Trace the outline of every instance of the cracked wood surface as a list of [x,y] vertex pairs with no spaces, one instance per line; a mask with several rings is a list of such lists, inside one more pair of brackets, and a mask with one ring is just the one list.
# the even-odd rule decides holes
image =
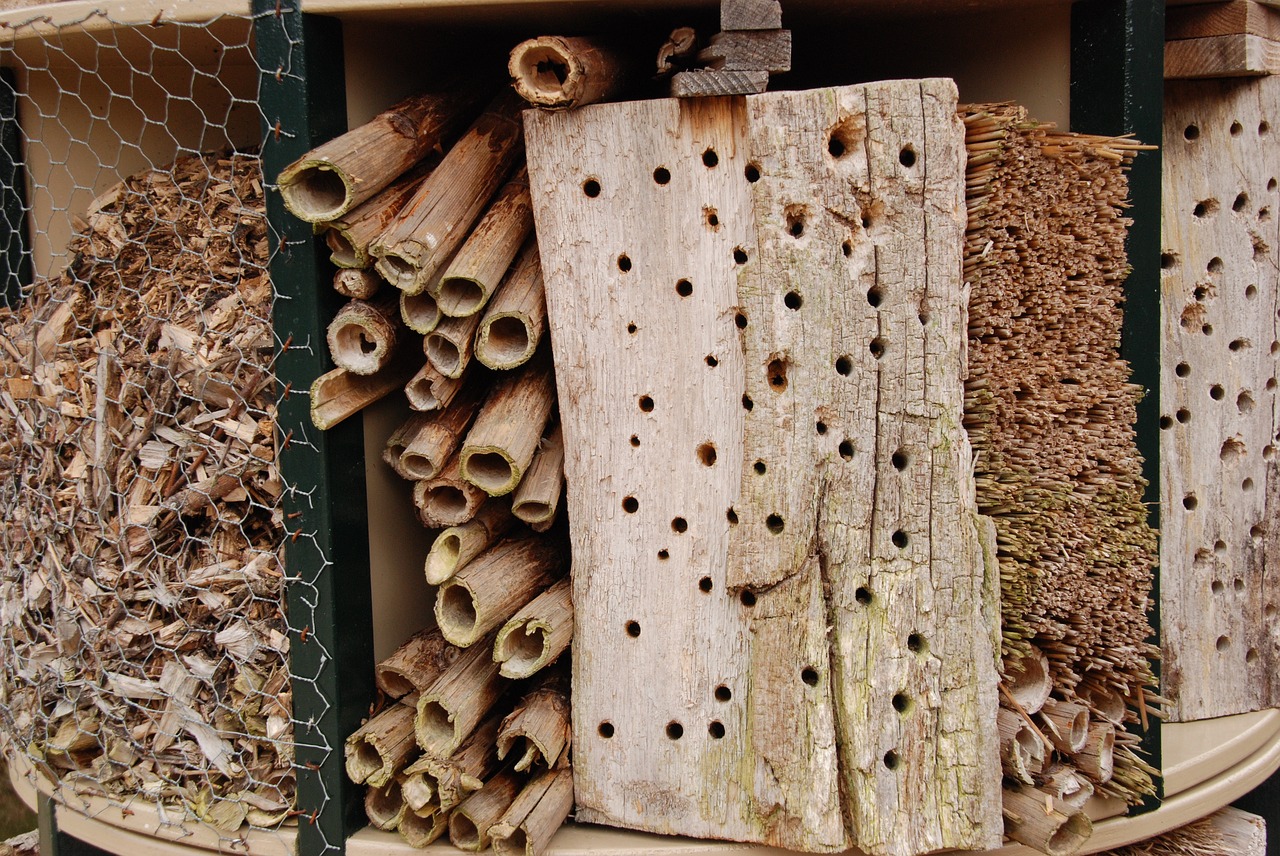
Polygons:
[[575,782],[579,819],[659,832],[760,842],[800,850],[903,854],[999,844],[1001,825],[995,725],[995,589],[985,574],[961,409],[965,316],[960,271],[964,150],[949,81],[900,81],[799,93],[593,106],[566,115],[526,114],[530,173],[560,390],[573,544]]

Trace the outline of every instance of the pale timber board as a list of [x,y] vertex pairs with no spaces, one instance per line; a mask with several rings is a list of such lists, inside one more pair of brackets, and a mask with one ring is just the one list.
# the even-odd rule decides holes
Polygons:
[[1164,78],[1169,79],[1188,79],[1270,75],[1280,71],[1280,43],[1254,34],[1238,34],[1188,39],[1166,42],[1164,60]]
[[820,572],[832,625],[830,670],[818,663],[821,689],[833,688],[842,782],[856,845],[867,853],[918,853],[944,848],[986,848],[1000,843],[1000,779],[990,725],[995,718],[995,587],[983,564],[971,476],[971,453],[961,423],[966,319],[959,250],[963,232],[963,133],[955,117],[956,88],[948,81],[900,81],[816,92],[770,94],[748,98],[751,153],[763,177],[754,187],[759,253],[742,278],[747,393],[755,405],[747,416],[745,471],[739,517],[744,536],[731,539],[731,581],[760,589],[760,605],[788,597],[798,580]]
[[1280,494],[1277,470],[1277,314],[1280,305],[1280,231],[1277,218],[1280,152],[1269,124],[1280,112],[1280,80],[1182,82],[1168,85],[1165,100],[1162,306],[1161,449],[1162,486],[1161,600],[1164,694],[1173,700],[1169,714],[1177,721],[1218,717],[1280,705],[1280,630],[1275,619],[1280,587],[1276,566],[1280,556]]
[[[1000,834],[999,776],[990,725],[995,718],[994,597],[978,545],[968,444],[959,425],[965,323],[959,249],[963,225],[962,140],[950,81],[912,81],[681,105],[670,102],[601,106],[562,116],[526,115],[531,174],[561,397],[575,562],[575,764],[579,819],[657,831],[765,842],[796,849],[833,850],[849,843],[843,819],[853,817],[852,841],[873,853],[903,853],[998,844]],[[878,281],[893,291],[878,310],[866,298]],[[695,448],[715,441],[716,465],[702,466]],[[899,448],[916,453],[903,473],[892,462]],[[879,361],[869,350],[876,337],[891,345]],[[774,386],[776,359],[787,373],[785,391]],[[694,293],[680,299],[673,285],[690,278]],[[663,734],[671,720],[684,727],[678,742]],[[830,155],[832,133],[847,144],[838,159]],[[912,534],[906,550],[892,542],[899,528]],[[653,183],[657,166],[672,172],[669,185]],[[620,509],[628,494],[640,501],[634,516]],[[635,401],[648,392],[654,411],[644,415]],[[725,726],[721,740],[705,734],[710,721]],[[868,606],[858,596],[868,584],[879,589]],[[670,529],[677,513],[690,525],[682,535]],[[710,144],[719,161],[708,169],[701,157]],[[721,683],[734,693],[729,703],[714,700]],[[747,364],[734,322],[741,310]],[[639,638],[624,635],[631,619],[642,624]],[[620,252],[631,257],[631,271],[616,270]],[[661,635],[645,635],[648,620],[661,621]],[[748,164],[761,176],[753,185],[743,177]],[[588,181],[600,183],[595,198],[582,192]]]

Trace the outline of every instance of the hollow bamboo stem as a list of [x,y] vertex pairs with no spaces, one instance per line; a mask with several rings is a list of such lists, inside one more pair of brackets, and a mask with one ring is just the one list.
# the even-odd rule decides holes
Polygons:
[[366,815],[375,828],[389,831],[397,828],[406,811],[406,805],[402,798],[400,784],[394,778],[382,787],[367,787],[364,800]]
[[484,782],[497,771],[499,763],[496,753],[496,739],[501,717],[495,714],[489,717],[477,727],[452,756],[442,759],[428,754],[407,767],[402,775],[402,787],[406,802],[411,810],[422,812],[430,808],[446,814],[471,793],[481,788]]
[[1092,834],[1092,825],[1087,815],[1045,792],[1034,788],[1021,786],[1014,788],[1005,788],[1003,792],[1003,806],[1006,836],[1050,856],[1072,856],[1081,850]]
[[485,492],[461,478],[458,457],[454,454],[434,478],[417,482],[414,487],[413,496],[420,520],[427,528],[440,529],[461,525],[472,519],[487,498]]
[[381,788],[417,753],[414,729],[416,697],[404,703],[393,704],[363,725],[347,739],[345,747],[345,765],[348,776],[353,782]]
[[420,814],[411,810],[406,810],[397,828],[401,836],[410,846],[420,849],[425,848],[445,834],[448,828],[448,816],[432,809]]
[[436,298],[441,311],[450,317],[463,317],[480,313],[501,282],[533,228],[532,204],[529,189],[527,169],[522,165],[499,192],[434,287],[430,291]]
[[1010,694],[1027,714],[1037,713],[1047,700],[1052,689],[1051,677],[1049,673],[1047,657],[1037,649],[1032,649],[1032,655],[1006,660],[1004,671],[1005,678],[1004,685]]
[[420,412],[429,412],[447,408],[463,386],[463,378],[450,378],[440,374],[428,361],[406,382],[404,390],[411,408]]
[[415,413],[390,436],[384,450],[384,459],[404,478],[411,480],[428,480],[438,476],[454,455],[466,430],[478,410],[482,400],[478,385],[473,385],[456,398],[448,408],[430,413]]
[[424,338],[424,351],[430,363],[443,375],[453,378],[461,377],[474,353],[475,335],[482,319],[482,315],[475,314],[465,317],[442,317],[434,330]]
[[484,315],[475,338],[475,356],[486,367],[501,370],[509,370],[522,365],[532,358],[546,326],[546,310],[540,258],[535,241],[529,243]]
[[1089,720],[1088,710],[1082,705],[1051,699],[1041,708],[1040,715],[1045,724],[1044,731],[1059,751],[1070,754],[1080,751],[1084,746],[1088,736]]
[[437,623],[446,639],[462,647],[470,645],[508,620],[539,593],[552,585],[563,570],[564,553],[557,543],[540,536],[502,542],[476,558],[440,587],[435,604]]
[[527,473],[514,493],[511,512],[535,531],[545,532],[554,522],[564,484],[564,449],[562,428],[558,423],[541,442]]
[[570,646],[573,630],[573,610],[568,578],[559,581],[519,610],[501,628],[495,641],[494,658],[500,665],[500,672],[505,678],[520,679],[529,677],[556,660]]
[[572,732],[567,670],[557,667],[543,674],[537,686],[523,697],[512,712],[502,721],[497,740],[498,759],[505,759],[514,752],[518,753],[514,766],[517,771],[531,770],[534,766],[556,767],[567,763]]
[[446,641],[437,628],[432,627],[417,632],[375,667],[375,680],[378,688],[391,697],[398,698],[414,692],[420,693],[431,685],[455,663],[462,651]]
[[464,479],[494,496],[510,493],[519,483],[530,464],[554,404],[554,381],[548,360],[536,359],[500,381],[492,390],[463,444],[461,455],[461,471]]
[[335,273],[333,285],[336,292],[351,299],[369,300],[377,294],[383,283],[382,279],[375,271],[358,269],[340,269]]
[[538,856],[545,851],[552,837],[567,817],[573,806],[574,795],[571,769],[566,767],[541,773],[528,782],[499,821],[489,830],[493,848],[497,856]]
[[370,252],[376,259],[375,266],[391,284],[411,295],[427,289],[434,274],[441,269],[465,238],[467,231],[523,151],[518,99],[512,93],[504,93],[492,102],[484,113],[449,152],[399,213],[395,221],[371,245]]
[[426,580],[429,584],[438,586],[451,579],[455,573],[488,548],[512,526],[514,519],[505,501],[492,498],[486,501],[473,519],[463,524],[446,529],[438,535],[429,550],[424,566]]
[[366,269],[372,267],[373,259],[368,252],[369,244],[386,229],[438,162],[436,158],[430,156],[391,185],[341,217],[326,223],[325,240],[331,252],[330,261],[340,269]]
[[498,773],[488,780],[482,788],[468,796],[449,816],[449,837],[454,846],[467,851],[478,852],[489,848],[491,841],[489,832],[492,826],[499,821],[513,803],[521,788],[523,778],[512,771],[508,770]]
[[997,720],[1002,768],[1005,774],[1026,784],[1033,784],[1035,774],[1039,773],[1043,767],[1045,758],[1045,749],[1043,743],[1026,722],[1014,712],[1002,708],[998,710]]
[[508,66],[516,91],[528,102],[541,108],[568,109],[604,100],[618,93],[625,81],[624,65],[616,53],[596,40],[580,37],[542,36],[520,43],[511,51]]
[[323,375],[312,384],[310,398],[312,423],[319,429],[327,430],[403,386],[414,373],[414,360],[420,358],[412,353],[415,349],[399,347],[391,361],[382,370],[371,375],[358,375],[341,368],[335,369]]
[[288,210],[300,219],[313,223],[334,220],[379,192],[423,157],[464,122],[467,113],[480,97],[479,86],[460,82],[439,93],[424,94],[405,99],[364,124],[312,150],[281,172],[278,181],[281,194]]
[[1059,763],[1045,773],[1043,782],[1040,787],[1073,808],[1083,808],[1095,791],[1093,784],[1085,777],[1073,768]]
[[425,336],[436,329],[443,317],[434,298],[425,291],[419,294],[412,295],[402,292],[400,298],[400,316],[405,325],[410,329]]
[[327,342],[331,357],[336,365],[358,375],[371,375],[386,367],[394,354],[400,329],[395,297],[388,297],[376,301],[352,300],[339,310],[327,329]]
[[492,639],[485,644],[473,645],[462,654],[449,670],[419,696],[414,724],[414,731],[419,747],[426,753],[436,757],[450,757],[486,717],[501,695],[507,683],[499,674],[497,665],[492,658]]
[[1071,756],[1077,768],[1097,784],[1104,784],[1110,781],[1114,773],[1115,726],[1108,722],[1098,722],[1090,726],[1084,748]]

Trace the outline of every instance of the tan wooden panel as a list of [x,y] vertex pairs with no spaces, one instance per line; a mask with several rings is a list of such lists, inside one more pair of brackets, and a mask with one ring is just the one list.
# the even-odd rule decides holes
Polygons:
[[1280,554],[1280,477],[1276,463],[1278,334],[1280,235],[1276,219],[1280,154],[1270,123],[1280,112],[1280,80],[1265,78],[1254,81],[1210,81],[1169,84],[1166,93],[1164,145],[1162,423],[1162,506],[1161,593],[1164,693],[1172,699],[1171,714],[1176,721],[1215,717],[1280,705],[1280,631],[1275,620],[1280,591],[1275,568]]
[[1164,75],[1166,79],[1190,79],[1269,75],[1280,71],[1280,42],[1256,35],[1241,33],[1236,34],[1187,39],[1167,42],[1165,46]]

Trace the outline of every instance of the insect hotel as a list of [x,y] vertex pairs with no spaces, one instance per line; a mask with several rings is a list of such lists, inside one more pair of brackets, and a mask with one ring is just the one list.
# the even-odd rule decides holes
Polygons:
[[12,787],[39,814],[41,853],[386,855],[458,849],[506,854],[1024,853],[1265,853],[1280,767],[1280,490],[1277,370],[1280,359],[1280,165],[1270,123],[1280,120],[1280,11],[1263,2],[1170,3],[731,0],[620,5],[472,0],[72,0],[6,10],[0,20],[0,404],[4,563],[0,567],[0,738]]

